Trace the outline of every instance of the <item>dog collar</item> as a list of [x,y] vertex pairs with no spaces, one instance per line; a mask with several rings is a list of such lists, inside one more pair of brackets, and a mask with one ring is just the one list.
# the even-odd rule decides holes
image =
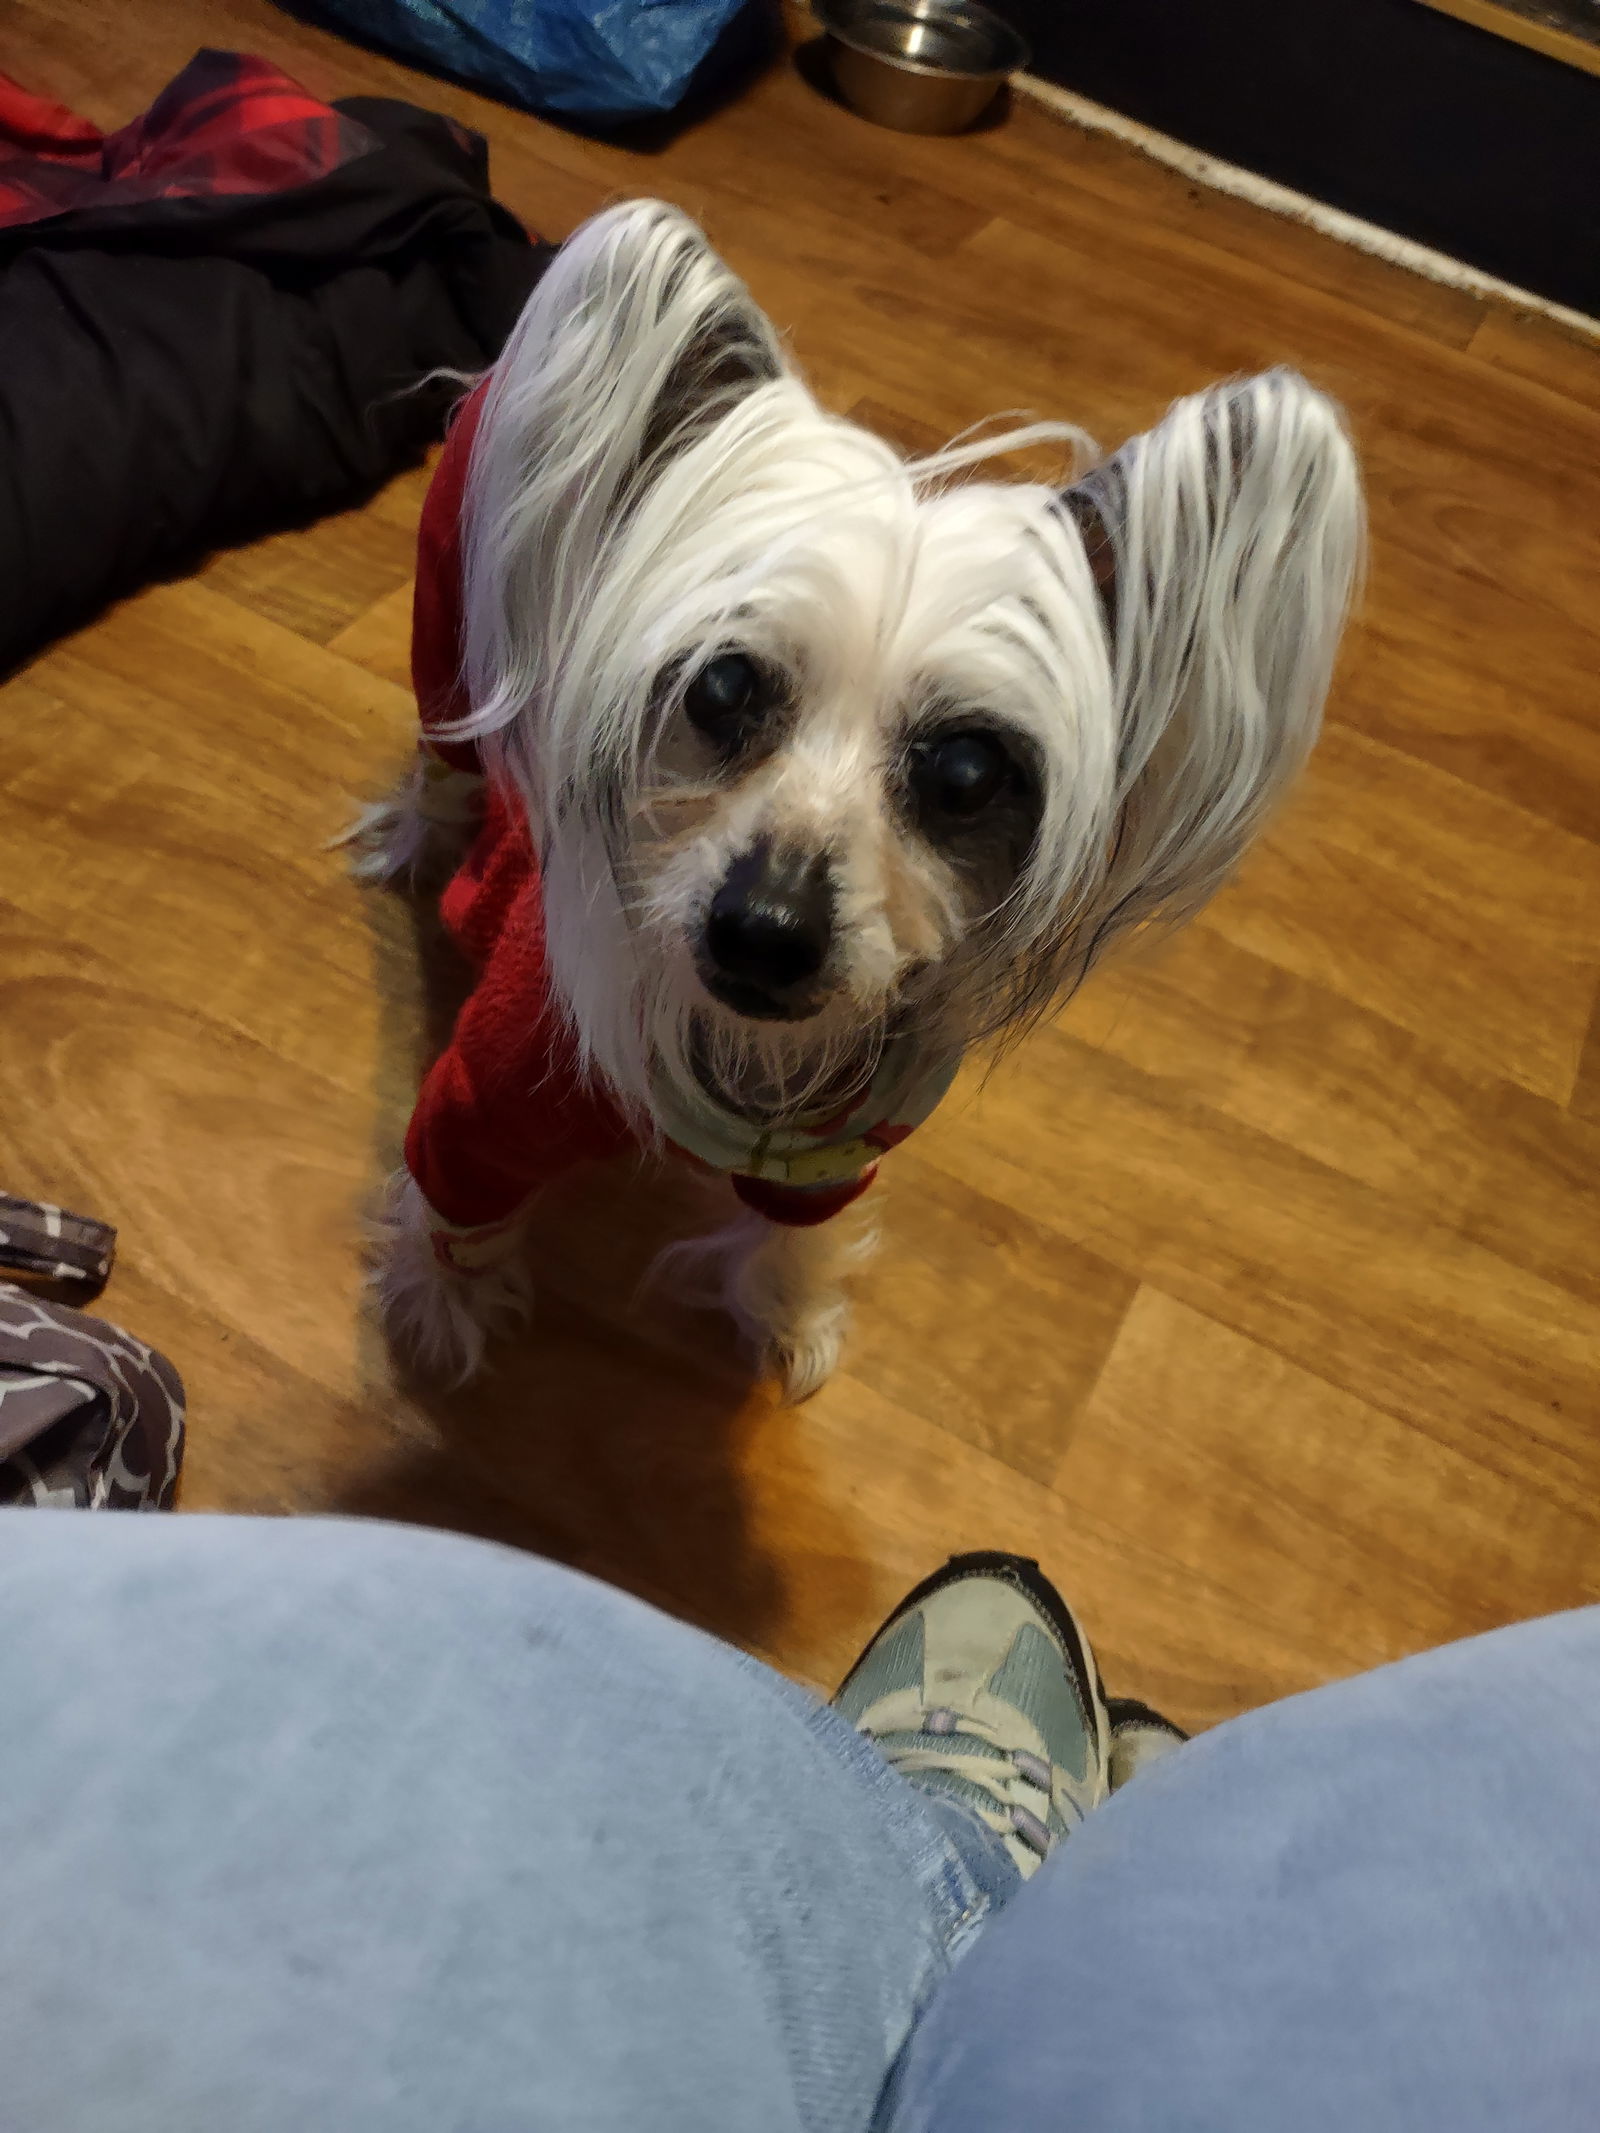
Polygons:
[[652,1092],[654,1112],[664,1135],[677,1147],[714,1170],[799,1189],[843,1185],[859,1178],[930,1115],[948,1090],[961,1061],[958,1054],[927,1063],[910,1040],[890,1041],[869,1086],[854,1105],[829,1119],[801,1126],[743,1120],[697,1089],[690,1091],[663,1076]]

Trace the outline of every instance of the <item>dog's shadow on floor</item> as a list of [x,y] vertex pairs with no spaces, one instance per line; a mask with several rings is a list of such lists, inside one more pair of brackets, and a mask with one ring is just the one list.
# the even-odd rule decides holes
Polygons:
[[[564,1561],[644,1597],[744,1647],[781,1648],[786,1596],[781,1571],[753,1530],[746,1468],[764,1433],[786,1428],[720,1312],[696,1308],[668,1282],[647,1278],[661,1248],[726,1218],[726,1189],[669,1160],[584,1168],[550,1188],[535,1208],[527,1245],[536,1298],[528,1327],[495,1346],[487,1374],[462,1390],[441,1389],[401,1370],[393,1398],[401,1440],[391,1462],[343,1493],[338,1510],[468,1531]],[[376,1176],[393,1169],[420,1074],[446,1037],[465,989],[465,972],[426,907],[395,894],[369,893],[377,980],[384,1005]],[[784,1449],[785,1527],[795,1524],[836,1563],[851,1559],[833,1508],[812,1494],[790,1444]],[[398,1371],[370,1314],[364,1330],[367,1383],[392,1387]]]

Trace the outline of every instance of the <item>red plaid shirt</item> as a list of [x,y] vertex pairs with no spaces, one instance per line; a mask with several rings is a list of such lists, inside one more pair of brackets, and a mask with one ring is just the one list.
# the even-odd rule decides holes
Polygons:
[[143,114],[110,134],[0,75],[0,229],[22,226],[86,208],[122,207],[182,198],[278,192],[317,179],[377,145],[366,128],[319,101],[266,61],[247,55],[203,49]]

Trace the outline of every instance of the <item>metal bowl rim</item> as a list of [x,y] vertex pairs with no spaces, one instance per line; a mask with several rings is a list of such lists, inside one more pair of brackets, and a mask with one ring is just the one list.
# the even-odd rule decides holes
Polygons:
[[860,40],[846,25],[857,10],[858,0],[813,0],[813,13],[827,33],[852,50],[896,71],[937,80],[976,82],[1001,79],[1028,66],[1032,55],[1020,33],[975,0],[936,0],[933,6],[924,5],[923,19],[934,23],[941,17],[974,24],[1008,41],[1016,56],[983,69],[964,69],[926,64],[889,52]]

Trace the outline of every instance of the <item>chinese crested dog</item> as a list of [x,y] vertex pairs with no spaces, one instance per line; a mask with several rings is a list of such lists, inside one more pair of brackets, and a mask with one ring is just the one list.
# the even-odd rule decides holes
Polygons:
[[443,879],[442,914],[478,973],[450,1045],[426,1078],[391,1197],[380,1285],[391,1332],[427,1366],[462,1378],[480,1364],[487,1330],[523,1301],[518,1220],[531,1195],[561,1168],[630,1145],[670,1147],[730,1179],[730,1223],[709,1242],[727,1303],[796,1397],[829,1374],[845,1327],[842,1275],[871,1241],[845,1213],[887,1150],[932,1111],[967,1052],[1027,1029],[1124,939],[1195,913],[1229,873],[1311,750],[1359,562],[1363,517],[1357,468],[1336,408],[1298,376],[1280,370],[1197,394],[1067,486],[983,477],[1001,450],[1082,436],[1043,422],[916,461],[818,404],[750,295],[689,220],[662,203],[633,202],[583,225],[546,269],[498,363],[460,411],[429,494],[421,535],[413,658],[424,743],[408,786],[365,820],[367,874]]

